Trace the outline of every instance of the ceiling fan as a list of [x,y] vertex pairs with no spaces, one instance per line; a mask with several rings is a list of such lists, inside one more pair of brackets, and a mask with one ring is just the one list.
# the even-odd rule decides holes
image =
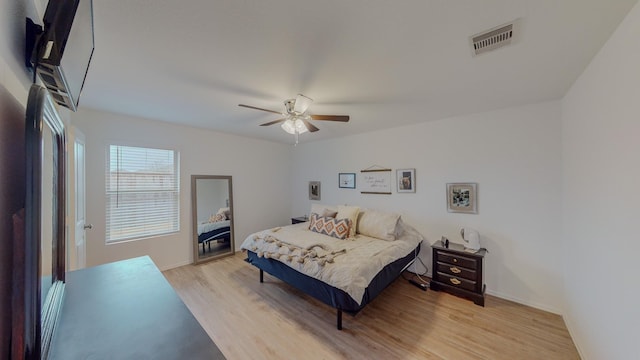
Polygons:
[[315,132],[320,130],[309,121],[310,120],[349,122],[349,115],[311,115],[306,113],[313,100],[299,93],[295,99],[289,99],[284,101],[285,112],[280,112],[243,104],[238,106],[263,111],[269,112],[285,116],[283,118],[261,124],[259,126],[268,126],[280,123],[283,130],[296,136],[296,145],[298,141],[298,135],[308,131]]

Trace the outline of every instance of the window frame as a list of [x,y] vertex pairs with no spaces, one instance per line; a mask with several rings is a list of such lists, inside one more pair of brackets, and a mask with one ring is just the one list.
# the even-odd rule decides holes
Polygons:
[[[143,145],[135,145],[112,142],[107,144],[106,151],[105,176],[105,245],[111,245],[126,242],[136,241],[145,239],[161,237],[178,233],[180,232],[181,224],[181,199],[180,152],[177,148]],[[147,190],[143,191],[139,190],[127,191],[128,194],[138,193],[155,194],[174,194],[174,200],[175,212],[171,214],[171,219],[166,220],[172,224],[169,229],[155,232],[143,231],[138,231],[130,236],[113,236],[114,229],[112,221],[110,218],[112,211],[112,196],[118,196],[118,191],[110,189],[111,182],[110,180],[112,159],[111,152],[113,147],[132,148],[148,150],[165,151],[173,153],[173,177],[174,185],[172,190]],[[152,208],[152,204],[148,208]],[[136,226],[131,227],[136,229]],[[121,159],[116,161],[122,161]]]

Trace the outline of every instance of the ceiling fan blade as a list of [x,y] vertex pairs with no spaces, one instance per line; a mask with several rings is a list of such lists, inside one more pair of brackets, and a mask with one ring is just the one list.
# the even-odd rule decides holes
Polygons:
[[259,125],[261,126],[268,126],[283,122],[287,119],[283,118],[281,119],[279,119],[265,123]]
[[309,107],[313,102],[313,99],[312,99],[301,94],[298,94],[295,100],[294,108],[294,112],[301,114],[305,113]]
[[310,132],[315,132],[319,130],[319,128],[318,128],[312,124],[308,121],[304,119],[301,119],[306,127]]
[[313,120],[337,121],[342,122],[348,122],[349,120],[349,116],[347,115],[310,115]]
[[252,109],[264,111],[274,113],[281,115],[282,115],[282,113],[277,111],[261,108],[253,106],[243,104],[239,104],[238,106]]

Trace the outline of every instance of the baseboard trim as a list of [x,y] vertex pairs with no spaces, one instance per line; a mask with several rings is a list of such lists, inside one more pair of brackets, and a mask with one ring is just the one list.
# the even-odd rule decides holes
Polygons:
[[[523,300],[516,297],[497,292],[498,291],[487,290],[486,293],[492,296],[497,297],[501,299],[512,301],[519,304],[529,306],[536,309],[552,313],[558,315],[562,315],[562,310],[559,309],[552,306],[547,305],[534,302],[528,301]],[[433,273],[429,272],[425,275],[419,275],[421,276],[425,276],[431,279]],[[406,270],[408,272],[413,273],[412,271]]]
[[[563,312],[559,309],[552,306],[524,300],[516,297],[511,296],[498,292],[490,290],[486,290],[486,294],[500,298],[506,300],[512,301],[516,303],[534,308],[541,310],[563,316]],[[428,272],[425,276],[432,279],[432,273]],[[414,272],[407,270],[405,270],[412,273]]]
[[571,329],[573,329],[572,323],[569,321],[565,315],[562,315],[563,320],[571,338],[581,359],[588,359],[585,355],[581,348],[580,343],[576,340],[579,339],[575,336],[575,332]]
[[563,312],[559,309],[552,306],[524,300],[516,297],[511,296],[491,290],[487,290],[486,293],[493,296],[503,299],[511,301],[524,305],[541,310],[563,316]]
[[192,262],[188,260],[166,266],[160,267],[159,266],[160,271],[164,271],[168,270],[182,266],[192,264]]

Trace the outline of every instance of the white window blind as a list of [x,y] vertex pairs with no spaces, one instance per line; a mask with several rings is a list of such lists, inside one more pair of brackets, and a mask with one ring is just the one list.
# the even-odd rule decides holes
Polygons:
[[161,235],[179,231],[179,178],[178,153],[172,150],[110,145],[106,174],[106,243]]

